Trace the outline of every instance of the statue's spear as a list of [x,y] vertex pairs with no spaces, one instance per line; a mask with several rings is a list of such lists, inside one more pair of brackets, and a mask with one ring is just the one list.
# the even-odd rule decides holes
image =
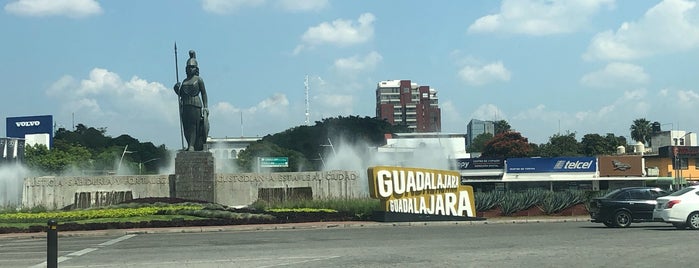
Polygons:
[[[182,104],[181,99],[179,96],[180,92],[179,87],[177,91],[178,97],[178,104],[180,120],[181,137],[182,149],[186,148],[185,147],[184,142],[184,133],[182,119]],[[176,41],[174,44],[175,63],[176,73],[176,78],[178,84],[179,82],[179,72],[178,63],[177,50]]]

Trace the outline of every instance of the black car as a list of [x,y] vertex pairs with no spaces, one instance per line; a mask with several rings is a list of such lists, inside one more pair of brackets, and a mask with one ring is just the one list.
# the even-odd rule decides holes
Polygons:
[[613,190],[601,197],[592,199],[589,206],[589,211],[592,222],[602,223],[608,227],[626,227],[630,226],[632,222],[638,222],[653,221],[653,211],[656,205],[656,198],[668,195],[670,192],[654,187],[628,187]]

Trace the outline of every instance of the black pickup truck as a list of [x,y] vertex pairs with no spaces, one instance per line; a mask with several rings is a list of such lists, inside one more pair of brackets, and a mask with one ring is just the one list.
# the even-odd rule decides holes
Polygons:
[[591,221],[601,223],[608,227],[626,227],[630,226],[632,222],[640,222],[653,221],[653,211],[656,205],[656,198],[668,195],[670,192],[664,190],[660,188],[650,187],[627,187],[613,190],[601,197],[592,199],[589,205],[589,212],[591,217]]

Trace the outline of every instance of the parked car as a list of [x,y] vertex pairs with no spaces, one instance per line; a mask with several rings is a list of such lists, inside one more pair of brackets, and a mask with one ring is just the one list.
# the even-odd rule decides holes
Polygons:
[[691,186],[679,190],[665,197],[658,198],[656,207],[653,214],[655,218],[664,222],[672,223],[677,229],[684,229],[688,227],[691,229],[699,229],[699,186]]
[[614,190],[601,197],[592,199],[590,203],[589,210],[592,222],[602,223],[608,227],[629,227],[632,222],[640,222],[653,221],[654,217],[653,213],[656,206],[656,198],[668,195],[669,192],[660,188],[652,187],[628,187]]

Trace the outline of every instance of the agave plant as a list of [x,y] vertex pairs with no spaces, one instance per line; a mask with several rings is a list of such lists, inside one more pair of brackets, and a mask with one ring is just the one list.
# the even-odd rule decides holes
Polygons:
[[508,216],[513,214],[518,211],[524,210],[527,203],[526,198],[523,193],[511,192],[507,192],[500,203],[501,211],[503,215]]
[[476,192],[474,198],[476,209],[476,211],[484,211],[489,210],[497,206],[502,200],[504,196],[504,193],[500,191],[493,191],[489,192]]
[[579,190],[568,190],[570,191],[553,192],[549,192],[545,193],[545,196],[540,204],[538,204],[539,208],[546,214],[552,214],[557,213],[565,209],[580,203],[584,202],[586,198],[586,192]]

